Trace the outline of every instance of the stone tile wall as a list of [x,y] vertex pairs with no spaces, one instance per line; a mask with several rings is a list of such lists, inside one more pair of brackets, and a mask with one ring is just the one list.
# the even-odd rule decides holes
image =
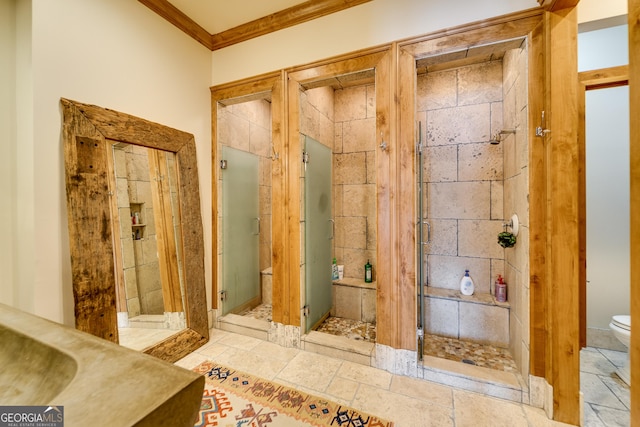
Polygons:
[[[135,317],[141,314],[164,314],[164,308],[157,250],[157,246],[153,212],[153,202],[150,183],[148,149],[131,145],[126,145],[114,148],[118,211],[119,213],[121,244],[123,259],[125,290],[128,314],[129,318]],[[139,239],[135,234],[136,228],[132,227],[132,216],[135,211],[139,213],[141,223],[146,225],[140,228],[140,234]]]
[[431,244],[426,246],[425,269],[429,286],[459,290],[459,283],[465,269],[469,269],[478,293],[489,293],[497,274],[504,274],[504,250],[496,243],[497,235],[502,229],[504,214],[502,205],[503,197],[503,144],[495,145],[489,143],[491,136],[502,129],[503,100],[502,95],[502,61],[494,61],[461,68],[425,74],[418,76],[418,119],[422,122],[424,150],[423,155],[424,201],[424,217],[429,219],[431,227]]
[[[376,253],[376,191],[375,168],[375,87],[370,84],[334,91],[330,86],[308,90],[301,94],[301,132],[317,140],[333,150],[333,196],[332,205],[335,227],[333,254],[339,264],[344,265],[344,275],[346,280],[364,281],[364,266],[368,260],[372,265],[375,279]],[[334,299],[333,314],[342,317],[375,322],[375,289],[341,287],[338,291],[334,285]],[[302,249],[304,254],[304,227],[303,223]],[[304,206],[300,216],[304,221]],[[302,168],[301,177],[305,174]],[[301,273],[304,278],[304,268]]]
[[529,279],[529,206],[528,202],[529,190],[528,147],[529,143],[527,134],[528,124],[528,65],[526,49],[515,49],[507,52],[504,58],[504,127],[517,130],[515,135],[509,135],[502,145],[504,145],[504,216],[508,220],[513,214],[517,214],[520,224],[517,243],[514,247],[505,250],[505,278],[508,285],[510,312],[510,343],[509,348],[524,378],[528,378],[530,336],[529,331],[530,284]]
[[[528,264],[528,167],[527,114],[527,57],[525,49],[507,52],[502,61],[494,61],[418,76],[418,119],[422,122],[424,149],[424,215],[431,223],[431,243],[425,247],[425,270],[429,287],[457,290],[465,269],[469,269],[478,293],[493,294],[493,284],[498,273],[503,275],[508,283],[510,309],[490,304],[477,304],[449,299],[427,298],[425,323],[437,334],[474,340],[509,347],[522,373],[528,376],[528,309],[529,305]],[[517,246],[505,250],[496,243],[497,235],[514,212],[518,214],[521,226]],[[504,135],[499,145],[490,144],[493,135],[504,129],[517,129],[515,134]]]
[[375,280],[377,235],[376,206],[375,132],[376,124],[375,85],[365,85],[335,91],[335,133],[333,177],[334,191],[334,213],[336,224],[336,234],[334,252],[339,264],[344,264],[344,277],[364,280],[364,266],[368,260],[373,265],[373,280]]

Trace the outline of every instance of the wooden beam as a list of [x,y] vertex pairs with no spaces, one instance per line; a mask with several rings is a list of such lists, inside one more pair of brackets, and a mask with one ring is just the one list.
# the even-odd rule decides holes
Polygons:
[[172,4],[167,0],[138,0],[143,4],[155,12],[163,18],[206,47],[210,50],[214,50],[214,47],[211,34]]
[[548,11],[552,12],[575,7],[579,4],[579,0],[538,0],[538,3]]
[[[630,115],[630,191],[631,195],[630,206],[631,213],[630,236],[631,284],[632,282],[630,298],[631,302],[631,314],[637,324],[640,320],[640,286],[635,284],[640,278],[640,123],[637,119],[640,113],[640,0],[628,0],[629,61]],[[637,368],[631,370],[631,427],[640,427],[640,369],[637,369],[640,364],[640,333],[631,334],[631,344],[629,349],[630,357],[630,366]]]
[[547,247],[547,186],[546,175],[548,166],[546,159],[546,138],[536,137],[534,128],[541,122],[541,111],[545,111],[544,98],[545,89],[544,54],[544,24],[540,23],[531,33],[529,45],[529,79],[528,92],[529,106],[528,110],[529,130],[529,141],[530,199],[529,203],[530,247],[529,251],[530,291],[530,374],[539,377],[545,377],[547,353],[548,331],[546,307],[547,303],[546,253]]
[[[395,192],[392,186],[392,196],[396,196],[395,209],[392,216],[395,224],[393,245],[397,250],[394,281],[398,287],[394,290],[398,325],[395,335],[395,347],[410,350],[417,350],[417,339],[416,330],[418,323],[416,281],[416,236],[416,184],[415,153],[417,129],[415,117],[415,96],[418,92],[416,85],[416,68],[414,56],[402,49],[397,49],[396,58],[397,68],[391,77],[396,80],[395,91],[390,91],[392,96],[391,112],[389,121],[396,137],[395,145],[391,136],[390,145],[395,163],[391,170],[390,177],[395,180]],[[407,307],[414,308],[408,311]],[[400,120],[400,126],[396,125]]]
[[585,88],[587,90],[627,85],[629,81],[629,67],[626,65],[602,69],[580,72],[578,76],[581,83]]
[[177,8],[167,0],[138,0],[143,4],[172,24],[212,51],[226,47],[305,22],[368,2],[373,0],[311,0],[221,32],[214,34],[210,33],[191,18]]
[[222,32],[212,35],[213,50],[219,49],[254,38],[302,23],[371,1],[372,0],[311,0],[238,26]]
[[545,12],[545,25],[547,48],[545,52],[547,86],[546,101],[547,105],[546,126],[550,131],[545,137],[547,141],[548,212],[547,261],[547,311],[550,336],[546,375],[547,380],[553,387],[553,416],[555,420],[574,425],[580,424],[580,383],[579,376],[580,358],[579,335],[580,322],[579,311],[579,245],[580,241],[579,224],[579,164],[578,129],[579,123],[578,110],[577,41],[577,8],[571,8],[553,12]]

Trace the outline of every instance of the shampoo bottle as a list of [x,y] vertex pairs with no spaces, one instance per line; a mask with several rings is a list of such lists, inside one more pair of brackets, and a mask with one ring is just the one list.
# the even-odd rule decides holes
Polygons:
[[501,275],[498,275],[498,277],[495,284],[495,295],[496,301],[501,302],[506,302],[507,300],[507,287]]
[[372,266],[368,260],[366,264],[365,265],[365,282],[367,283],[371,283],[372,281]]
[[337,262],[336,258],[333,258],[332,269],[332,280],[338,280],[339,278]]
[[469,270],[465,270],[465,274],[461,280],[460,285],[460,290],[462,294],[468,296],[473,295],[475,289],[474,284],[472,279],[469,275]]

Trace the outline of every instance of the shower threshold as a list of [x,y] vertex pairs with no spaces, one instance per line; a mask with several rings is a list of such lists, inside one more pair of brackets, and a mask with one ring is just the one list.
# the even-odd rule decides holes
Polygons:
[[421,373],[423,379],[480,393],[495,397],[518,402],[528,403],[529,399],[528,385],[518,370],[508,350],[490,345],[485,345],[473,342],[426,334]]
[[302,336],[302,343],[305,350],[369,366],[371,366],[375,352],[375,343],[376,331],[375,324],[356,320],[330,316],[321,323],[317,328]]

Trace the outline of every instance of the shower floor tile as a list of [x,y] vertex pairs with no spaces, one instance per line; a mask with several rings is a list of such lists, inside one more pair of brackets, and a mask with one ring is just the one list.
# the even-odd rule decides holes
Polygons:
[[271,322],[272,320],[272,304],[262,304],[252,309],[246,310],[238,314],[238,315],[266,321]]
[[355,320],[330,316],[316,329],[316,331],[349,338],[350,339],[372,342],[376,342],[376,325],[371,323]]
[[445,337],[435,335],[425,334],[424,351],[425,355],[448,359],[461,362],[492,369],[515,373],[519,372],[508,350],[503,348]]

